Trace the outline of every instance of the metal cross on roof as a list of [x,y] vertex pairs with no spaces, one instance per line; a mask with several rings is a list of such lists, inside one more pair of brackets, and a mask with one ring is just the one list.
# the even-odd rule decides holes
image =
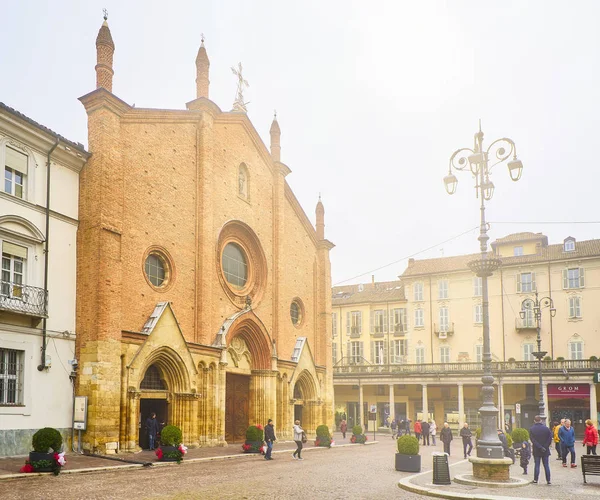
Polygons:
[[249,83],[243,78],[242,73],[242,63],[240,62],[237,70],[234,66],[231,69],[233,73],[238,79],[236,95],[233,106],[233,111],[240,111],[246,113],[247,111],[246,105],[250,102],[244,102],[243,93],[244,87],[249,87]]
[[108,12],[106,8],[103,8],[103,16],[105,21],[107,20],[108,16]]

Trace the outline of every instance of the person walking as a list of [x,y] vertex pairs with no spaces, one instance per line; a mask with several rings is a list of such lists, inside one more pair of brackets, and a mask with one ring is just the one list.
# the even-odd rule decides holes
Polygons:
[[429,446],[430,444],[430,425],[427,421],[423,421],[421,424],[423,443],[423,445]]
[[467,422],[465,422],[462,429],[461,429],[459,434],[462,439],[463,447],[464,459],[471,455],[472,447],[473,449],[472,438],[472,433]]
[[421,422],[418,418],[414,425],[414,429],[415,435],[418,441],[420,441],[422,429],[421,424]]
[[306,435],[304,431],[300,425],[300,421],[296,419],[293,429],[293,438],[297,446],[297,448],[292,455],[293,459],[303,460],[301,457],[301,453],[303,446],[303,441]]
[[537,485],[540,471],[540,462],[543,463],[547,484],[551,485],[551,477],[548,459],[550,453],[550,449],[553,439],[552,431],[547,426],[543,424],[540,416],[536,415],[534,418],[534,424],[529,431],[531,441],[533,445],[534,469],[534,478],[533,483]]
[[555,449],[557,453],[557,459],[555,460],[559,460],[562,461],[561,447],[560,443],[560,439],[558,436],[558,432],[560,428],[560,423],[555,421],[554,420],[552,429],[554,444],[555,442]]
[[571,427],[571,421],[568,419],[566,419],[563,427],[559,431],[559,437],[561,441],[563,454],[562,455],[562,466],[567,468],[567,456],[570,451],[570,455],[571,468],[577,468],[575,461],[576,456],[574,447],[575,443],[575,435],[573,427]]
[[444,449],[444,453],[447,453],[450,457],[450,444],[453,439],[452,432],[447,422],[444,422],[443,427],[440,434],[440,439],[443,443]]
[[411,421],[408,417],[405,421],[405,434],[410,436],[411,434],[411,429],[410,427]]
[[430,423],[430,432],[433,446],[436,446],[436,442],[437,426],[435,422],[435,420],[431,420]]
[[520,451],[520,465],[523,470],[523,475],[527,475],[527,470],[528,466],[531,456],[531,450],[530,443],[527,441],[522,443],[522,447]]
[[272,419],[269,419],[267,424],[265,427],[264,432],[265,440],[267,444],[267,450],[265,456],[265,460],[274,460],[271,456],[274,443],[276,437],[274,431],[274,427]]
[[392,439],[395,439],[397,435],[397,428],[398,424],[395,418],[391,422],[390,426],[392,434]]
[[343,419],[340,424],[340,430],[344,440],[346,437],[347,427],[347,423],[345,419]]
[[147,419],[146,418],[145,426],[148,437],[149,445],[149,450],[155,450],[156,438],[159,431],[159,423],[154,412],[153,411]]
[[597,455],[596,450],[599,438],[597,429],[590,418],[585,421],[586,425],[585,434],[584,436],[583,445],[587,445],[587,454]]
[[559,457],[561,461],[565,452],[563,448],[563,443],[561,439],[559,434],[560,430],[564,425],[566,419],[564,418],[560,420],[560,423],[558,427],[555,431],[555,435],[558,440],[558,443]]

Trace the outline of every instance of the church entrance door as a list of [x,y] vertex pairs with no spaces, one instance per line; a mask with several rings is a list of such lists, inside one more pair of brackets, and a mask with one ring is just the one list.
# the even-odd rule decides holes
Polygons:
[[139,446],[143,449],[149,449],[148,433],[146,431],[145,425],[146,419],[150,417],[151,413],[156,413],[156,418],[159,423],[159,429],[161,429],[168,424],[168,407],[166,399],[150,399],[140,398],[140,409],[139,413],[140,417],[139,436]]
[[226,378],[226,396],[225,419],[225,435],[227,443],[235,443],[244,442],[246,430],[249,424],[249,386],[250,378],[249,376],[227,373]]

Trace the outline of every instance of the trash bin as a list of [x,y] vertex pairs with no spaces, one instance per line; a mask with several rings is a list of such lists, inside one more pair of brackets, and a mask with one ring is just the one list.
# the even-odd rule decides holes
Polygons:
[[450,485],[451,483],[450,477],[449,468],[448,454],[439,452],[433,452],[433,484],[440,485]]

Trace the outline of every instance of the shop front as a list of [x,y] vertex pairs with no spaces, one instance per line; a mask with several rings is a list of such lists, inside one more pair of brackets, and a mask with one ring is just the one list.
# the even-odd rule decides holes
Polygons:
[[550,420],[547,424],[551,425],[554,421],[558,422],[563,418],[571,420],[572,425],[575,431],[576,439],[583,438],[585,430],[585,420],[590,418],[590,385],[587,383],[566,383],[564,384],[548,384],[548,401]]

